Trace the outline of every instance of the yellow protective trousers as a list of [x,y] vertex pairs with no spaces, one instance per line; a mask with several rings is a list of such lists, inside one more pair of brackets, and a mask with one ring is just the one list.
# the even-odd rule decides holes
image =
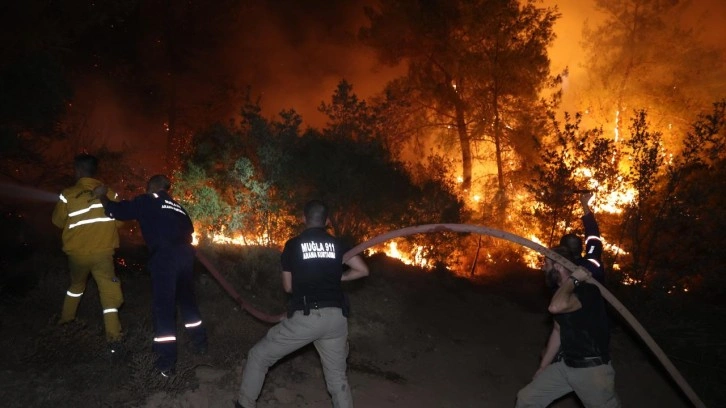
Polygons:
[[118,314],[118,308],[123,304],[123,298],[120,281],[116,275],[114,270],[113,255],[108,253],[97,254],[68,255],[70,278],[71,282],[64,301],[59,323],[69,322],[75,319],[79,302],[85,290],[89,273],[93,276],[98,288],[103,313],[106,338],[109,342],[119,341],[121,337],[121,326]]

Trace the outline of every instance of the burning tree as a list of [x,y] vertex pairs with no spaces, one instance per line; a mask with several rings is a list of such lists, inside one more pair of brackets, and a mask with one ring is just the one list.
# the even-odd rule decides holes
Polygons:
[[723,53],[700,40],[698,30],[685,28],[680,21],[689,5],[688,1],[625,0],[621,1],[595,0],[596,8],[605,14],[605,20],[595,27],[586,26],[584,32],[584,44],[588,59],[585,66],[590,79],[584,102],[592,117],[599,123],[615,130],[617,137],[622,128],[620,116],[639,109],[647,109],[655,128],[662,133],[666,144],[674,145],[682,139],[693,117],[692,112],[707,109],[708,103],[722,95],[714,94],[714,90],[722,91]]
[[635,193],[632,201],[625,206],[625,219],[623,223],[623,229],[629,238],[631,257],[630,278],[638,282],[643,281],[651,259],[653,245],[649,243],[657,239],[659,223],[653,222],[656,218],[656,200],[660,196],[659,192],[663,191],[662,186],[664,171],[663,165],[665,160],[661,142],[661,132],[652,131],[647,120],[647,113],[642,110],[636,113],[629,128],[631,137],[624,142],[628,164],[625,179],[626,183],[633,188]]
[[726,165],[726,99],[715,103],[711,112],[701,114],[693,123],[684,140],[682,153],[667,163],[665,178],[662,189],[655,202],[656,211],[654,225],[658,226],[656,233],[652,234],[651,250],[652,258],[650,271],[656,270],[653,283],[668,290],[683,290],[700,289],[714,296],[721,296],[726,289],[726,284],[722,272],[726,259],[720,248],[726,224],[723,214],[718,209],[723,207],[726,194]]
[[619,147],[599,129],[581,130],[581,114],[565,115],[564,125],[553,120],[553,134],[543,146],[542,161],[531,168],[535,176],[526,186],[537,202],[533,214],[546,244],[550,245],[571,228],[578,214],[574,210],[577,189],[597,190],[595,208],[603,221],[601,228],[607,251],[606,263],[611,269],[617,264],[620,275],[615,274],[610,283],[634,284],[666,292],[705,289],[703,282],[713,283],[707,289],[714,294],[721,294],[725,286],[720,271],[726,261],[718,248],[726,222],[720,212],[713,210],[722,205],[724,194],[723,175],[726,159],[724,132],[726,128],[726,101],[716,102],[711,113],[701,115],[693,124],[678,155],[664,151],[660,132],[653,130],[645,110],[634,112],[626,139]]
[[361,32],[364,40],[378,51],[383,61],[394,64],[401,62],[408,64],[408,74],[394,83],[399,92],[404,93],[420,119],[417,123],[428,128],[430,134],[438,135],[446,146],[458,145],[462,166],[461,189],[469,194],[472,186],[473,162],[477,155],[477,142],[490,143],[496,169],[498,203],[503,209],[506,204],[506,175],[511,166],[507,162],[507,151],[512,148],[520,154],[524,151],[532,151],[532,132],[520,132],[531,122],[523,119],[523,113],[533,113],[540,104],[539,93],[549,79],[549,62],[546,49],[554,37],[552,26],[558,15],[554,9],[536,8],[533,2],[501,1],[468,0],[427,2],[409,1],[383,1],[378,8],[367,8],[370,25]]
[[612,160],[614,152],[614,143],[603,136],[603,132],[600,128],[580,130],[582,115],[578,113],[573,117],[568,114],[564,115],[564,124],[560,124],[553,115],[551,116],[553,135],[551,142],[544,145],[541,152],[541,162],[533,165],[531,170],[535,177],[526,185],[527,190],[531,193],[536,201],[533,210],[533,216],[537,220],[546,245],[551,246],[562,235],[571,229],[574,221],[578,190],[596,190],[600,189],[604,192],[616,190],[621,186],[617,164]]
[[[330,112],[330,123],[322,132],[312,129],[300,131],[301,118],[293,111],[283,111],[277,119],[268,120],[261,116],[259,103],[248,100],[242,111],[240,124],[217,125],[197,134],[184,172],[177,174],[176,188],[184,191],[183,200],[192,217],[209,230],[212,239],[227,240],[239,237],[237,242],[277,246],[282,244],[300,224],[296,220],[302,203],[311,198],[321,198],[333,208],[332,224],[335,234],[347,238],[352,242],[359,242],[388,230],[421,223],[444,222],[459,222],[462,205],[446,185],[438,184],[437,171],[433,177],[421,173],[415,179],[403,164],[394,160],[382,144],[374,111],[354,95],[350,85],[342,82],[329,104],[321,105],[324,111]],[[456,243],[440,241],[435,237],[417,242],[430,257],[443,260],[453,255]]]
[[242,120],[239,126],[215,125],[195,135],[194,146],[184,171],[178,174],[178,188],[184,191],[184,203],[189,207],[190,215],[207,229],[212,239],[217,241],[271,246],[280,244],[290,233],[294,220],[286,206],[287,202],[279,197],[277,168],[285,165],[285,153],[270,144],[283,138],[297,135],[300,122],[296,115],[285,116],[288,120],[271,124],[259,115],[259,105],[249,102],[242,109]]

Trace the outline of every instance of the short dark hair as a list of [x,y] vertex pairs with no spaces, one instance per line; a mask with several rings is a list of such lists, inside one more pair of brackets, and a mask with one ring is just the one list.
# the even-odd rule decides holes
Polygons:
[[75,156],[74,161],[74,167],[81,175],[90,177],[95,176],[98,170],[98,160],[96,157],[89,154],[83,153]]
[[[569,261],[574,263],[575,259],[571,250],[566,246],[560,245],[552,248],[550,250],[554,252],[563,257]],[[556,263],[556,260],[552,260],[555,261]]]
[[322,201],[318,200],[310,200],[305,204],[304,209],[304,213],[306,221],[306,224],[311,225],[320,226],[324,226],[327,220],[328,216],[328,208]]
[[160,174],[158,174],[151,177],[148,181],[149,186],[153,186],[157,189],[168,191],[171,186],[171,182],[167,176]]
[[582,257],[582,253],[583,243],[581,238],[574,234],[570,233],[562,236],[559,243],[559,246],[563,246],[569,249],[572,255],[576,259]]

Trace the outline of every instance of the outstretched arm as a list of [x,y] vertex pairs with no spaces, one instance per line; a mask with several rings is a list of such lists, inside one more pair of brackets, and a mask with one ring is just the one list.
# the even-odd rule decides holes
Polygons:
[[590,204],[594,197],[594,193],[592,192],[588,192],[580,195],[580,202],[585,216],[586,215],[590,213],[591,213]]
[[590,204],[594,197],[593,193],[581,194],[580,199],[584,214],[582,218],[585,234],[585,253],[583,257],[585,261],[584,265],[600,283],[604,282],[604,267],[602,261],[603,244],[598,225],[594,215],[590,208]]
[[101,185],[94,188],[93,193],[94,196],[99,199],[104,207],[105,208],[110,200],[109,199],[107,195],[108,195],[108,187],[105,185]]
[[140,198],[145,196],[139,196],[132,200],[128,200],[114,201],[109,198],[109,192],[108,187],[104,185],[101,185],[93,189],[94,196],[100,200],[104,208],[106,215],[119,221],[128,220],[140,219],[143,204],[140,199]]
[[344,264],[349,265],[350,269],[344,272],[341,277],[341,281],[348,281],[358,279],[369,275],[369,270],[366,264],[360,256],[361,255],[356,255],[347,260]]

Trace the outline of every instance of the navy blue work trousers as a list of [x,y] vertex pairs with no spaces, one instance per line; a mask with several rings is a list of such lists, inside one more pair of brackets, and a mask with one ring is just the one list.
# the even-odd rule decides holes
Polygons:
[[176,320],[177,304],[185,327],[193,346],[198,349],[206,348],[207,336],[194,295],[193,282],[194,248],[189,245],[180,245],[169,247],[160,248],[154,251],[148,265],[151,273],[152,281],[152,293],[153,299],[152,312],[154,335],[153,350],[157,355],[156,368],[163,371],[174,369],[176,364],[177,354]]

